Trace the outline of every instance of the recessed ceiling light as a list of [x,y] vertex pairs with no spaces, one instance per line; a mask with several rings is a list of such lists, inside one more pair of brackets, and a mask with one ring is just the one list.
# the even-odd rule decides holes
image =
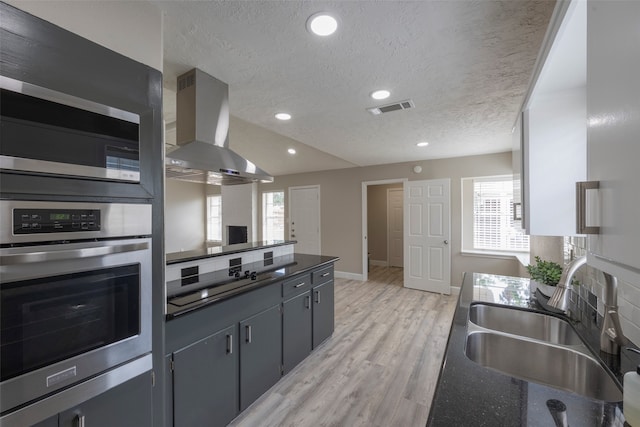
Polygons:
[[389,97],[390,96],[390,92],[387,90],[379,90],[372,92],[370,96],[374,99],[379,100],[385,99]]
[[416,146],[421,147],[425,147],[429,145],[429,143],[427,142],[420,142],[416,144]]
[[276,115],[275,113],[275,118],[279,120],[286,121],[291,119],[291,115],[287,113],[277,113]]
[[337,29],[338,24],[336,19],[330,15],[326,13],[321,12],[313,15],[308,19],[306,24],[308,30],[317,35],[322,36],[327,36],[333,34]]
[[292,155],[296,154],[296,150],[292,148],[289,148],[288,151],[288,153]]

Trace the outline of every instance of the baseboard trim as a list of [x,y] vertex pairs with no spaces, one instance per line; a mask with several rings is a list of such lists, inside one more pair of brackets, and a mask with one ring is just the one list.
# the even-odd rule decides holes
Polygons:
[[377,260],[370,260],[370,265],[377,266],[387,267],[388,266],[388,262],[387,261]]
[[459,295],[461,290],[461,286],[452,286],[450,287],[451,293],[451,295]]
[[337,278],[343,279],[354,280],[363,281],[363,275],[354,273],[338,271],[334,271],[334,277]]

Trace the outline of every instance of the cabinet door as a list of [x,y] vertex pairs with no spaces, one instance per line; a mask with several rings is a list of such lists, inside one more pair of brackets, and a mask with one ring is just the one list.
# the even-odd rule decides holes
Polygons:
[[282,345],[282,323],[280,309],[280,304],[273,307],[240,322],[240,410],[244,410],[254,401],[280,379],[281,375]]
[[82,425],[97,427],[130,426],[143,427],[152,425],[152,381],[150,372],[141,375],[75,407],[59,414],[59,427],[75,427]]
[[283,370],[286,375],[289,371],[310,354],[312,347],[312,325],[311,292],[309,291],[288,300],[283,303]]
[[333,280],[313,288],[312,292],[313,306],[313,348],[317,347],[321,343],[331,336],[334,330],[334,283]]
[[236,334],[234,325],[216,333],[174,353],[173,384],[174,427],[203,426],[225,426],[236,416],[238,409],[238,362],[237,351],[234,340]]
[[51,417],[32,426],[33,427],[58,427],[58,415],[54,415],[56,416]]
[[640,278],[640,257],[637,250],[640,239],[640,228],[637,221],[640,216],[640,168],[638,164],[640,157],[640,82],[640,45],[638,41],[638,18],[640,14],[640,2],[634,1],[606,2],[590,1],[588,9],[587,101],[588,115],[588,180],[599,181],[600,235],[589,237],[589,264],[629,281],[634,282]]

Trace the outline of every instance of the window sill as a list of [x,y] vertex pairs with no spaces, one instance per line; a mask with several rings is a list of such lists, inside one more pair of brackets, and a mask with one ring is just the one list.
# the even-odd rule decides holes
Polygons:
[[530,256],[528,252],[508,252],[488,251],[484,251],[464,250],[460,253],[464,256],[470,256],[491,258],[498,259],[516,259],[524,266],[528,265]]

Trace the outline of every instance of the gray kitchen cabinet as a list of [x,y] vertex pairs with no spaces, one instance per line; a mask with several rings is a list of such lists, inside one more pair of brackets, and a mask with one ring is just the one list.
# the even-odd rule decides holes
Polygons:
[[283,317],[282,321],[283,333],[283,373],[285,374],[291,371],[295,366],[309,355],[312,349],[312,318],[311,295],[309,290],[283,302]]
[[33,425],[32,427],[58,427],[58,414],[54,416],[49,418],[38,423]]
[[314,349],[331,336],[334,330],[334,283],[333,278],[331,280],[322,284],[313,287],[312,291],[313,309],[313,315],[312,324],[313,328],[312,335],[312,343]]
[[89,400],[58,415],[58,427],[75,427],[79,426],[96,427],[131,426],[142,427],[149,427],[153,425],[152,406],[152,379],[150,373],[145,373],[126,382],[94,398]]
[[244,410],[274,384],[278,381],[281,376],[282,348],[282,329],[281,308],[279,304],[240,322],[240,349],[240,411]]
[[587,38],[587,171],[589,180],[600,182],[596,200],[586,212],[595,212],[599,217],[599,234],[588,236],[588,264],[632,283],[640,284],[640,258],[638,254],[640,205],[640,166],[640,144],[638,140],[640,133],[640,47],[638,43],[638,21],[640,17],[640,2],[632,1],[608,2],[588,1],[587,21],[588,25]]
[[178,427],[199,426],[225,426],[236,416],[238,405],[238,381],[237,377],[238,367],[236,325],[232,325],[224,329],[173,353],[173,412],[174,426]]

